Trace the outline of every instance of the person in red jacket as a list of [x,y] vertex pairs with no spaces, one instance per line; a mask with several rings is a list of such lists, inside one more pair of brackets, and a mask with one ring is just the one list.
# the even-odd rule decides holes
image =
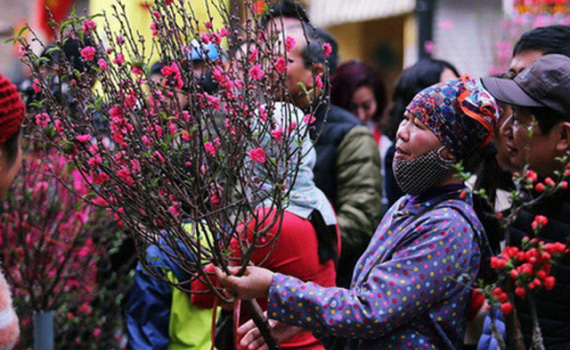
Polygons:
[[[15,85],[11,83],[8,79],[0,75],[0,201],[4,200],[7,191],[14,178],[20,169],[22,157],[21,152],[21,125],[24,119],[25,111],[24,104]],[[17,341],[19,336],[18,318],[13,309],[10,291],[7,283],[0,269],[0,349],[9,349],[13,348]]]
[[[258,266],[262,266],[272,271],[290,274],[304,281],[311,281],[325,287],[335,286],[336,273],[335,265],[340,249],[340,239],[335,214],[331,205],[322,191],[314,185],[312,169],[316,161],[316,152],[311,147],[310,141],[307,139],[300,143],[302,158],[295,181],[289,179],[291,190],[283,216],[281,225],[273,225],[265,239],[268,243],[278,235],[275,245],[269,244],[254,251],[251,261]],[[256,218],[263,218],[261,223],[250,220],[246,226],[240,228],[238,236],[232,243],[233,258],[239,260],[241,256],[239,244],[250,242],[255,228],[264,227],[273,221],[275,213],[270,207],[270,203],[262,201],[257,205]],[[280,344],[283,349],[310,349],[319,350],[324,349],[322,343],[309,332],[299,330],[298,334]],[[302,125],[302,112],[291,105],[280,103],[276,105],[276,120],[280,120],[279,115],[294,120],[298,119],[297,125]],[[213,307],[214,297],[211,293],[193,294],[192,303],[204,307]],[[255,176],[261,179],[268,179],[264,174],[264,168],[256,167]],[[192,286],[193,290],[205,290],[206,286],[197,280]],[[267,298],[257,300],[263,310],[267,309]],[[240,325],[251,318],[243,312],[240,318]],[[267,183],[267,189],[273,186]],[[270,141],[264,143],[269,147]]]

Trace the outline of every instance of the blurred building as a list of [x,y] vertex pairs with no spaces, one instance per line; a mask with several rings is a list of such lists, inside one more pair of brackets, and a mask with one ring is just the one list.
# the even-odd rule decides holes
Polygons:
[[415,63],[421,57],[432,57],[447,60],[457,66],[461,73],[469,73],[475,77],[486,75],[489,67],[493,61],[496,37],[503,14],[503,0],[311,0],[308,3],[311,19],[316,25],[324,27],[331,31],[339,41],[342,60],[358,58],[375,65],[383,74],[388,86],[391,87],[402,69]]

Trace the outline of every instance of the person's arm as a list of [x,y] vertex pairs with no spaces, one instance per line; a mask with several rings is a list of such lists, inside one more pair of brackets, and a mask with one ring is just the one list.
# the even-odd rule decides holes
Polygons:
[[[417,223],[421,230],[392,256],[391,260],[374,267],[365,281],[351,290],[339,288],[324,288],[312,283],[304,283],[296,278],[279,274],[272,275],[272,279],[269,289],[269,306],[268,315],[275,320],[302,327],[321,334],[353,338],[377,338],[385,335],[410,321],[464,287],[456,282],[466,272],[474,279],[477,272],[478,256],[474,256],[477,247],[472,235],[474,234],[469,224],[461,221],[462,217],[457,211],[441,209],[429,213],[429,217]],[[472,283],[468,279],[464,283]]]
[[382,189],[381,164],[379,152],[372,134],[365,126],[357,126],[350,130],[345,136],[338,148],[336,185],[337,189],[337,214],[342,244],[342,255],[346,252],[359,252],[366,247],[380,220],[381,211]]
[[1,270],[0,273],[0,349],[12,349],[18,340],[20,331],[18,323],[18,318],[13,308],[11,294],[9,287]]
[[126,322],[128,337],[128,349],[139,350],[158,350],[162,349],[166,350],[169,344],[169,327],[172,297],[171,287],[166,282],[157,280],[153,278],[145,271],[139,262],[136,269],[134,281],[130,293],[127,308],[127,318]]

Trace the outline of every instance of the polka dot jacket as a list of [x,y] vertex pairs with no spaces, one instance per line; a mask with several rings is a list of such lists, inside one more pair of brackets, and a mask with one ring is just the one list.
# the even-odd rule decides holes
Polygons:
[[470,199],[460,200],[460,190],[455,189],[441,192],[425,200],[407,195],[398,201],[388,212],[380,224],[366,251],[360,259],[355,268],[351,289],[333,288],[324,288],[314,283],[305,283],[296,278],[280,274],[275,275],[270,286],[268,315],[273,319],[312,330],[317,336],[349,338],[345,349],[461,349],[466,323],[466,314],[471,294],[471,286],[478,273],[481,256],[478,241],[485,239],[482,227],[473,210]]

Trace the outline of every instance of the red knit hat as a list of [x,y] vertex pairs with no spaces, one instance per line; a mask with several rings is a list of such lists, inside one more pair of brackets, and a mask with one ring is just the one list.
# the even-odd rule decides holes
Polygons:
[[24,119],[25,113],[25,107],[17,88],[9,79],[0,74],[0,144],[4,143],[17,133]]

